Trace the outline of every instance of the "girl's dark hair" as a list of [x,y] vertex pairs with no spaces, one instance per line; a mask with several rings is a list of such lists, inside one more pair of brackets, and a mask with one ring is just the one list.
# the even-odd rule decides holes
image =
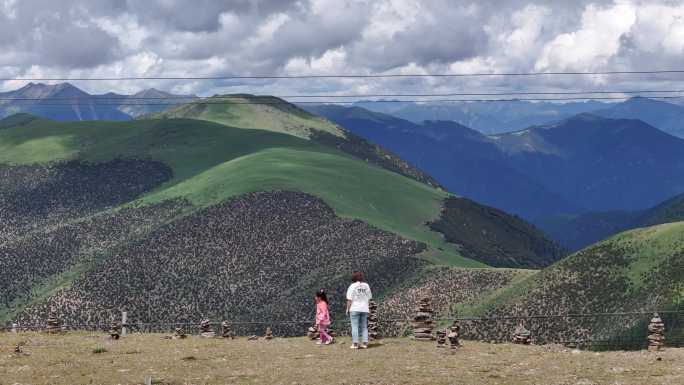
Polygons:
[[352,283],[353,282],[363,282],[364,280],[364,276],[362,272],[358,271],[354,271],[351,276]]
[[323,302],[324,301],[327,305],[328,303],[327,295],[324,289],[321,289],[316,292],[316,297],[320,298]]

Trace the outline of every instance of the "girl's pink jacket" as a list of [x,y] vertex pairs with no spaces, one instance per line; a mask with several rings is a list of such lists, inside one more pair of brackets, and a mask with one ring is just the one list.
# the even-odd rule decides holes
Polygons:
[[329,315],[328,306],[326,302],[324,301],[320,301],[316,306],[316,324],[319,325],[323,325],[327,326],[331,323]]

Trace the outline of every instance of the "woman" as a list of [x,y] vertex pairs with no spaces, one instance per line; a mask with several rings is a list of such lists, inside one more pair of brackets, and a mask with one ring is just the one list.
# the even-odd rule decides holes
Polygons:
[[352,342],[351,349],[359,349],[359,333],[361,333],[362,341],[361,348],[365,350],[368,346],[368,331],[367,324],[369,309],[369,302],[372,297],[371,291],[369,285],[364,282],[363,272],[355,271],[352,274],[352,283],[349,287],[346,295],[347,301],[346,314],[350,315],[352,335]]

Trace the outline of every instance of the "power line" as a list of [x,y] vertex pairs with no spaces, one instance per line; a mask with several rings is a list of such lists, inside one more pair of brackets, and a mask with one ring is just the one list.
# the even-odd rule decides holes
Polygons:
[[576,75],[633,75],[656,74],[679,74],[684,73],[684,69],[666,70],[618,71],[561,72],[492,72],[470,73],[456,73],[390,74],[326,74],[290,75],[234,75],[212,76],[133,76],[111,77],[64,77],[54,76],[37,78],[21,77],[0,78],[0,81],[119,81],[142,80],[256,80],[260,79],[267,80],[290,79],[313,79],[358,78],[362,79],[373,78],[425,78],[478,77],[501,76],[546,76],[551,75],[555,76]]
[[682,89],[675,90],[611,90],[589,91],[559,91],[555,92],[549,91],[544,92],[536,91],[523,92],[523,91],[481,93],[467,92],[437,93],[390,93],[368,94],[315,94],[293,95],[249,95],[243,94],[221,95],[209,97],[176,95],[157,97],[139,97],[122,95],[118,96],[93,95],[85,97],[0,97],[0,100],[9,101],[36,101],[57,100],[82,101],[155,100],[186,100],[209,99],[217,100],[222,99],[236,99],[248,97],[265,98],[275,97],[282,98],[365,98],[388,97],[443,97],[466,96],[504,96],[527,95],[590,95],[621,94],[678,93],[684,93]]
[[[344,105],[353,104],[361,102],[368,103],[425,103],[423,102],[438,103],[469,102],[509,102],[532,101],[578,101],[601,100],[628,100],[632,97],[561,97],[559,98],[521,98],[477,99],[472,98],[464,99],[413,99],[391,100],[367,100],[345,101],[334,100],[306,101],[289,101],[283,100],[265,101],[211,101],[212,98],[207,98],[191,102],[188,104],[201,105],[270,105],[293,104],[331,104]],[[93,102],[87,105],[104,106],[176,106],[184,103],[150,103],[146,102],[130,103],[98,103],[97,100],[90,100]],[[683,99],[684,95],[678,96],[650,96],[649,99],[661,99],[665,100],[674,99]],[[34,106],[72,106],[76,103],[41,103]],[[26,105],[30,107],[35,105]]]

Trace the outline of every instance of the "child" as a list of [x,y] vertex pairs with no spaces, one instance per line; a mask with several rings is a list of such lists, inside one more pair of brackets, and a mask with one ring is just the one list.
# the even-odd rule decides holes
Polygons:
[[330,320],[328,308],[328,301],[326,292],[322,289],[317,292],[315,296],[316,306],[316,325],[319,331],[320,340],[316,344],[323,344],[327,345],[332,343],[332,337],[327,333],[327,329],[330,324]]

